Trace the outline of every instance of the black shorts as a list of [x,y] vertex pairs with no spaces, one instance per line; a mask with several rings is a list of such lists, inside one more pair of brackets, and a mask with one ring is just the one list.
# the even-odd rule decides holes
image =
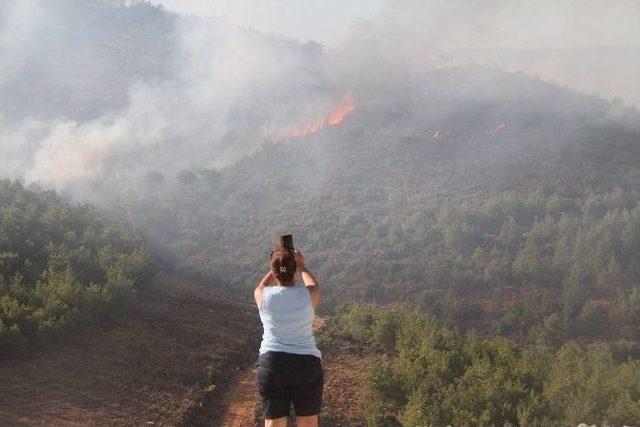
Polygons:
[[274,419],[288,416],[292,403],[296,416],[304,416],[319,415],[321,407],[324,377],[321,359],[312,355],[302,355],[283,352],[270,352],[259,354],[257,365],[256,377],[258,390],[262,400],[264,419]]

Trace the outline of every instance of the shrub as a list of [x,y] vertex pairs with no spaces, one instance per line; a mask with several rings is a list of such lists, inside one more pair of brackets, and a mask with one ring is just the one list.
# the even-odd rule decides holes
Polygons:
[[0,209],[0,355],[25,350],[35,340],[50,340],[72,329],[94,321],[111,312],[122,309],[124,302],[145,279],[150,270],[151,258],[145,246],[123,225],[109,222],[90,206],[74,206],[50,192],[34,188],[27,189],[18,183],[0,180],[0,200],[4,201]]

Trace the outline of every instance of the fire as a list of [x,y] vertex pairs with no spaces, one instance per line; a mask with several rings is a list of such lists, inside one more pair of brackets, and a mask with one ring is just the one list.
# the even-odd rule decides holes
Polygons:
[[354,101],[352,95],[349,93],[347,93],[344,98],[342,102],[338,107],[331,111],[329,115],[326,120],[326,124],[333,126],[339,125],[344,119],[354,111],[355,107]]
[[289,133],[289,137],[301,137],[315,133],[322,129],[325,126],[337,126],[356,109],[353,97],[349,92],[344,97],[340,105],[331,110],[326,117],[319,118],[309,122],[305,125],[301,126]]
[[317,119],[306,124],[293,131],[293,136],[302,136],[315,133],[321,129],[324,125],[326,119],[320,118],[322,119]]
[[489,135],[493,135],[494,136],[505,130],[508,127],[506,123],[502,122],[497,125],[491,130],[487,132]]

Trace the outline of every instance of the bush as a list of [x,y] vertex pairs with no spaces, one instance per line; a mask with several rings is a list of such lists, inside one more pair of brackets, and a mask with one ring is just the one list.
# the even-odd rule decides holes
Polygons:
[[94,321],[113,311],[122,309],[124,303],[133,293],[137,285],[144,281],[150,270],[151,258],[145,246],[122,225],[109,222],[89,206],[73,206],[52,193],[35,188],[25,189],[20,183],[0,180],[0,200],[4,201],[0,209],[0,355],[25,350],[33,341],[53,339],[71,329]]
[[565,342],[567,335],[566,326],[561,317],[557,314],[553,314],[544,319],[544,321],[540,324],[532,329],[532,337],[536,347],[541,348],[547,351],[552,351],[558,348]]
[[[558,314],[549,315],[540,327],[535,330],[536,346],[523,348],[511,340],[498,338],[483,338],[473,335],[461,335],[431,317],[404,310],[394,312],[396,322],[388,328],[395,329],[395,349],[378,355],[365,370],[361,401],[369,425],[510,425],[576,425],[582,422],[604,425],[636,424],[640,417],[640,360],[619,361],[623,354],[635,351],[627,342],[611,347],[604,344],[582,346],[571,342],[557,347],[563,339],[564,323]],[[372,328],[376,319],[385,319],[380,313],[388,310],[370,305],[359,307],[353,304],[348,310]]]
[[626,292],[620,291],[611,310],[612,319],[615,325],[621,328],[627,326],[627,325],[632,326],[640,324],[640,287],[634,287],[631,292]]
[[587,302],[582,308],[576,320],[576,331],[583,336],[596,336],[607,330],[609,323],[609,313],[605,306],[591,302]]

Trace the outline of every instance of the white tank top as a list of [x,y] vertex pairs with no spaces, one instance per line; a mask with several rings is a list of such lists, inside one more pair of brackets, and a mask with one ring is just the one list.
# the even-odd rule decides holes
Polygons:
[[284,286],[267,286],[262,293],[262,302],[259,312],[264,331],[259,353],[262,354],[268,351],[278,351],[297,354],[309,354],[321,358],[321,353],[316,345],[312,329],[312,324],[314,317],[314,311],[311,300],[310,292],[306,287],[298,285]]

